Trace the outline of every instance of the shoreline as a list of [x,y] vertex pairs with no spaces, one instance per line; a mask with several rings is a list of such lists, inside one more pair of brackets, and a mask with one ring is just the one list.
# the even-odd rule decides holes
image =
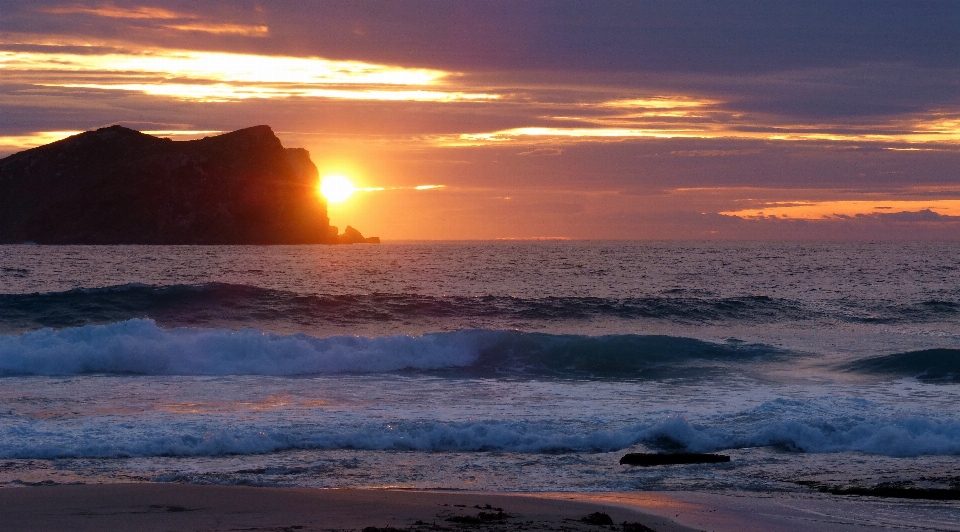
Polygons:
[[[0,521],[4,529],[25,532],[135,530],[145,532],[176,531],[359,531],[373,526],[382,532],[473,531],[505,531],[526,530],[575,532],[613,530],[609,526],[584,523],[581,519],[595,512],[607,513],[620,531],[623,522],[640,524],[658,532],[692,532],[696,529],[679,525],[664,517],[639,511],[620,504],[494,492],[422,491],[390,489],[332,489],[286,488],[150,483],[65,485],[0,489]],[[637,526],[636,532],[647,532]]]
[[[441,491],[396,489],[318,489],[152,483],[39,486],[0,489],[0,521],[5,529],[30,532],[122,530],[153,531],[300,531],[433,532],[581,531],[670,532],[797,532],[811,530],[826,532],[856,532],[902,528],[906,523],[896,521],[894,506],[907,504],[946,512],[946,520],[910,523],[914,530],[960,530],[960,525],[943,527],[960,513],[960,505],[933,502],[893,501],[868,497],[800,496],[796,494],[739,492],[723,493],[678,492],[534,493]],[[610,516],[613,526],[581,521],[597,511]]]

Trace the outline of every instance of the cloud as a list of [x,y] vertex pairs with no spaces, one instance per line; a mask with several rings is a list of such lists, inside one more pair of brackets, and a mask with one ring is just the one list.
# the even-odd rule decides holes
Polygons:
[[748,219],[718,214],[701,214],[698,220],[690,214],[680,223],[682,235],[689,239],[697,229],[706,238],[730,239],[843,241],[852,240],[890,241],[895,240],[945,240],[960,241],[960,217],[940,215],[931,211],[914,211],[898,213],[877,213],[817,220],[778,219],[773,217]]
[[[887,217],[909,212],[934,213],[950,217],[960,217],[960,199],[937,199],[925,200],[881,199],[879,200],[855,200],[766,202],[754,207],[733,211],[720,212],[721,215],[731,216],[747,219],[767,219],[772,218],[813,220],[836,219],[849,219],[855,217],[869,217],[874,216]],[[908,220],[909,216],[900,216],[904,220]],[[894,210],[898,212],[885,212]]]
[[90,7],[80,4],[65,5],[38,9],[43,13],[63,15],[68,14],[83,14],[109,18],[126,19],[182,19],[197,18],[196,15],[173,11],[157,7],[141,6],[129,8],[120,7],[108,2],[101,4],[97,7]]
[[224,24],[194,23],[185,23],[183,24],[166,24],[162,27],[182,31],[199,32],[220,35],[236,35],[258,37],[265,37],[269,35],[269,26],[260,25]]
[[21,74],[23,81],[28,81],[32,73],[54,73],[59,79],[77,73],[86,78],[99,74],[118,80],[141,79],[151,76],[162,76],[167,79],[173,78],[230,82],[327,84],[432,85],[451,74],[442,71],[418,68],[408,68],[354,61],[338,61],[315,57],[275,56],[251,54],[160,49],[141,53],[84,54],[49,52],[0,52],[0,64],[6,72]]
[[[661,115],[569,116],[556,117],[555,121],[576,121],[590,127],[544,126],[516,127],[488,132],[464,133],[455,139],[447,138],[439,139],[439,144],[454,145],[534,141],[545,138],[568,143],[610,141],[633,139],[738,139],[783,142],[853,143],[914,145],[921,144],[960,145],[960,109],[934,111],[853,126],[825,123],[802,124],[786,122],[780,117],[740,114],[734,114],[723,110],[695,115],[675,114],[675,120],[663,120]],[[691,156],[696,154],[689,152],[676,154]]]
[[925,209],[918,211],[909,211],[885,213],[856,214],[857,220],[874,220],[882,222],[923,223],[951,223],[955,224],[960,223],[960,215],[946,215],[935,212],[930,209]]
[[[82,131],[73,130],[69,131],[45,131],[35,132],[19,135],[0,135],[0,157],[20,151],[48,144],[82,133]],[[224,133],[219,130],[168,130],[143,130],[142,132],[150,135],[178,140],[185,140]]]
[[711,150],[674,150],[670,152],[670,155],[685,157],[716,157],[733,156],[754,155],[763,153],[765,151],[761,149],[713,149]]
[[[338,61],[315,57],[269,56],[264,55],[160,49],[138,54],[128,53],[82,54],[73,53],[0,51],[0,63],[7,80],[45,87],[125,91],[170,98],[208,102],[296,97],[396,101],[430,101],[439,102],[495,100],[500,95],[453,90],[427,90],[453,75],[443,71],[367,63],[359,61]],[[333,88],[338,85],[350,88]]]
[[696,99],[692,97],[684,96],[655,96],[651,97],[613,100],[603,102],[599,105],[607,107],[639,109],[663,109],[668,110],[694,108],[698,108],[716,104],[721,102],[713,100]]
[[557,148],[537,148],[535,149],[518,153],[517,155],[524,156],[558,156],[562,154],[564,150]]
[[269,35],[269,27],[265,25],[256,25],[215,22],[187,22],[202,18],[196,14],[148,6],[120,7],[110,3],[103,3],[96,7],[91,7],[81,4],[74,4],[38,9],[42,13],[60,15],[80,14],[89,15],[111,19],[121,19],[141,21],[165,21],[178,20],[182,22],[161,24],[159,27],[178,31],[206,33],[216,35],[235,35],[253,37],[265,37]]
[[70,136],[81,133],[81,131],[46,131],[44,132],[37,132],[20,135],[12,135],[0,136],[0,156],[44,145],[61,140]]
[[473,101],[491,99],[497,99],[496,95],[420,90],[380,90],[364,89],[358,90],[301,88],[293,87],[284,88],[230,85],[225,83],[207,84],[78,84],[52,84],[46,86],[72,88],[138,92],[153,96],[165,96],[187,101],[208,102],[224,102],[251,99],[267,99],[295,97],[358,100],[429,102]]

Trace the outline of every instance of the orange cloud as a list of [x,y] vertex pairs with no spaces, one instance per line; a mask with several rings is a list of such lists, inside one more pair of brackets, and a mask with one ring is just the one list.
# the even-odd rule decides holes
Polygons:
[[773,218],[786,219],[820,220],[867,215],[927,211],[946,216],[960,216],[960,199],[940,199],[936,200],[856,200],[771,202],[761,207],[732,211],[719,212],[719,214],[749,219]]
[[209,102],[295,97],[393,101],[422,101],[443,102],[496,100],[500,95],[450,90],[427,89],[440,84],[453,73],[430,69],[402,67],[353,61],[337,61],[314,57],[295,57],[160,49],[142,53],[70,54],[47,52],[22,52],[0,51],[0,66],[6,79],[37,86],[125,91],[186,100]]
[[45,8],[38,11],[51,14],[85,14],[108,18],[131,19],[183,19],[198,18],[194,15],[176,12],[161,8],[142,6],[129,8],[119,7],[111,3],[104,3],[97,7],[90,7],[79,4]]
[[0,152],[15,152],[36,147],[47,144],[81,133],[81,131],[48,131],[44,132],[36,132],[20,135],[0,136]]
[[477,94],[457,92],[414,90],[381,90],[365,89],[359,90],[261,87],[253,86],[238,86],[226,84],[88,84],[47,84],[43,86],[108,90],[132,91],[154,96],[167,96],[183,100],[203,102],[224,102],[249,99],[263,99],[297,97],[381,101],[450,102],[455,101],[497,99],[498,95]]
[[0,68],[9,73],[16,73],[26,78],[43,73],[52,73],[60,77],[74,73],[79,74],[88,79],[97,74],[110,79],[108,84],[121,83],[136,80],[142,83],[144,78],[152,76],[162,77],[164,81],[174,78],[223,82],[268,83],[337,84],[428,85],[435,84],[450,73],[437,70],[399,67],[354,61],[337,61],[314,57],[273,56],[248,54],[170,50],[155,50],[139,54],[121,53],[95,54],[70,54],[46,52],[0,52]]
[[644,98],[624,99],[612,100],[601,103],[600,105],[605,107],[628,108],[657,109],[667,109],[690,108],[703,107],[722,103],[718,100],[704,99],[697,99],[686,96],[673,95],[669,96],[657,96]]
[[[198,15],[182,12],[178,12],[156,7],[141,6],[129,8],[119,7],[111,3],[104,3],[97,7],[90,7],[79,4],[39,9],[44,13],[61,15],[70,14],[83,14],[109,18],[143,20],[189,20],[198,19]],[[269,28],[264,25],[251,25],[228,23],[221,23],[183,22],[174,24],[164,24],[160,27],[179,31],[198,32],[220,35],[236,35],[258,37],[263,37],[269,35]]]
[[270,34],[268,26],[262,25],[220,24],[188,23],[190,24],[179,24],[165,25],[162,27],[182,31],[199,32],[220,35],[237,35],[257,37],[264,37]]
[[[82,133],[83,131],[65,130],[63,131],[47,131],[33,132],[21,135],[0,136],[0,152],[7,153],[12,153],[44,145],[61,140],[68,137]],[[166,138],[180,138],[184,140],[223,133],[218,130],[150,130],[143,133]]]
[[[663,121],[640,119],[645,117],[592,118],[584,121],[593,123],[598,127],[520,127],[482,133],[466,133],[454,138],[446,137],[435,139],[438,144],[451,146],[480,145],[490,143],[535,143],[543,139],[549,139],[553,142],[594,142],[649,138],[670,139],[680,138],[703,139],[734,139],[774,141],[922,144],[929,143],[960,145],[960,110],[949,113],[922,114],[893,122],[864,125],[857,128],[843,128],[833,124],[767,126],[758,120],[740,116],[729,120],[719,114],[711,116],[686,116],[680,121]],[[605,127],[610,121],[635,127]]]

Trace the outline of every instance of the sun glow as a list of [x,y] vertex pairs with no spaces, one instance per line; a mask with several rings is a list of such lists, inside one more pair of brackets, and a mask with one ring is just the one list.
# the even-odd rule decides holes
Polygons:
[[347,177],[339,175],[331,175],[321,179],[320,192],[329,203],[340,203],[345,201],[357,190]]

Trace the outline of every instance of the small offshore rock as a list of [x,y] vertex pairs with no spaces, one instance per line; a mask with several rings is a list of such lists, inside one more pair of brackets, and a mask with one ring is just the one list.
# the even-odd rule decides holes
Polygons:
[[365,237],[356,229],[350,226],[347,226],[342,234],[337,235],[337,243],[344,244],[355,244],[359,243],[376,244],[380,243],[379,237]]
[[721,463],[730,461],[730,457],[726,455],[703,453],[628,453],[621,458],[619,463],[625,465],[637,465],[646,467],[651,466],[685,464],[712,463]]

